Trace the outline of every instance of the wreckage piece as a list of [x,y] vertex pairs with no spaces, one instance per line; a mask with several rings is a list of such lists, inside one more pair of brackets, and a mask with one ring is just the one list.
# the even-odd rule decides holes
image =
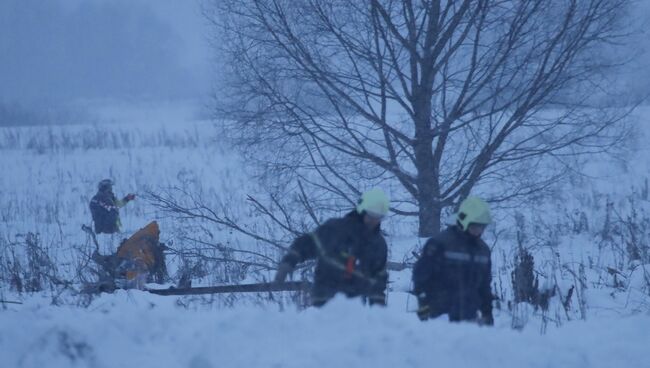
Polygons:
[[97,283],[88,285],[85,289],[89,292],[111,292],[118,288],[129,289],[135,288],[142,290],[147,282],[155,282],[162,283],[167,273],[164,252],[167,247],[159,241],[160,231],[157,222],[153,221],[122,242],[118,248],[116,253],[108,255],[100,255],[95,235],[88,226],[82,226],[82,229],[91,235],[96,247],[91,259],[98,265],[98,275],[99,279]]
[[153,221],[143,228],[139,230],[119,246],[116,253],[117,258],[121,261],[117,271],[123,276],[126,281],[125,288],[132,288],[143,289],[145,284],[151,278],[156,282],[162,282],[166,272],[164,253],[165,246],[160,244],[159,239],[160,230],[156,221]]

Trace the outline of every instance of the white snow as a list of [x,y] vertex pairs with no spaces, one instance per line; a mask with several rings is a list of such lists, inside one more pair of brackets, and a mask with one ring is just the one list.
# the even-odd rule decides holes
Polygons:
[[161,297],[138,291],[121,291],[111,295],[104,295],[86,308],[48,306],[46,300],[27,300],[25,305],[14,306],[0,314],[0,353],[4,367],[186,367],[190,368],[229,367],[482,367],[508,368],[533,367],[650,367],[646,349],[650,346],[650,315],[574,322],[543,335],[533,329],[518,331],[511,329],[507,320],[497,317],[497,326],[492,328],[481,327],[471,324],[451,324],[440,318],[423,324],[411,313],[406,313],[404,295],[392,296],[391,307],[385,308],[366,308],[356,300],[337,298],[321,309],[309,308],[301,312],[293,310],[279,311],[275,308],[243,307],[231,309],[189,310],[175,305],[175,297]]

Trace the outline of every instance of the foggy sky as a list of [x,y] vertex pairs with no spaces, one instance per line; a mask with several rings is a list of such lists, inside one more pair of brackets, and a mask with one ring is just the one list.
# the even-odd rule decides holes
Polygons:
[[[30,104],[73,101],[80,99],[111,98],[130,100],[196,98],[207,93],[213,80],[210,65],[211,50],[205,40],[210,31],[200,13],[200,0],[0,0],[0,105],[10,103]],[[640,56],[612,78],[612,83],[633,94],[650,93],[649,33],[645,31],[650,23],[650,0],[639,0],[629,16],[644,20],[629,45],[632,51]]]
[[206,93],[209,86],[208,47],[204,40],[205,30],[197,1],[191,0],[1,0],[0,5],[0,103],[18,103],[25,104],[99,98],[140,99],[164,99],[191,98]]

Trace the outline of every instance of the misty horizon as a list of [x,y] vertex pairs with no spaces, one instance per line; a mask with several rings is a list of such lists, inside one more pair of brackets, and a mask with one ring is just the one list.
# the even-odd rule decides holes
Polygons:
[[[112,0],[57,0],[47,1],[25,0],[4,0],[0,7],[0,106],[20,106],[21,111],[95,99],[112,99],[130,102],[199,99],[207,96],[215,81],[214,49],[209,46],[207,39],[215,36],[215,28],[209,28],[200,10],[205,0],[179,1],[165,0]],[[635,34],[621,45],[613,46],[609,52],[616,56],[619,52],[630,53],[629,62],[616,73],[606,76],[611,95],[645,96],[649,93],[650,71],[647,67],[650,42],[646,36],[645,28],[650,2],[640,2],[629,13],[630,23],[638,23],[633,30]]]

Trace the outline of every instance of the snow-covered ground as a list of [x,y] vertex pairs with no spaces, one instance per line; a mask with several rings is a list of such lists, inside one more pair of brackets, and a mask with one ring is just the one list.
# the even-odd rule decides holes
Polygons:
[[[484,328],[469,324],[451,325],[442,320],[420,323],[414,315],[415,299],[409,298],[410,270],[392,273],[388,308],[366,308],[356,300],[337,299],[322,309],[300,310],[282,298],[243,299],[237,303],[227,296],[225,301],[156,296],[138,291],[121,291],[85,302],[68,290],[49,289],[37,294],[17,293],[0,281],[0,300],[18,301],[23,304],[0,304],[0,367],[255,367],[400,366],[491,367],[650,367],[646,349],[650,344],[650,277],[649,266],[616,258],[625,252],[625,229],[612,230],[611,240],[603,236],[607,203],[612,202],[619,218],[628,220],[635,208],[641,226],[650,208],[643,186],[650,169],[649,153],[642,140],[648,129],[641,124],[638,137],[621,161],[598,161],[585,168],[590,175],[566,184],[557,199],[534,209],[503,210],[494,214],[500,221],[491,228],[488,241],[493,246],[494,292],[505,300],[496,311],[496,327]],[[210,206],[229,205],[233,215],[246,214],[245,198],[256,189],[239,159],[222,141],[211,124],[184,106],[151,106],[145,109],[119,108],[99,110],[102,123],[48,127],[8,127],[0,129],[0,241],[0,265],[18,250],[22,233],[37,232],[63,277],[72,277],[92,244],[78,228],[91,220],[87,205],[99,180],[109,176],[116,181],[116,194],[141,193],[175,187],[202,194]],[[526,216],[527,243],[534,255],[541,288],[554,285],[558,292],[547,312],[535,311],[530,305],[506,306],[511,290],[512,259],[517,248],[513,227],[516,211]],[[160,221],[163,241],[175,241],[185,229],[173,219],[163,217],[141,197],[123,209],[124,234],[130,234],[153,219]],[[392,261],[403,261],[423,241],[415,236],[391,230],[401,228],[387,220]],[[210,235],[225,243],[244,240],[229,232],[209,228]],[[101,236],[102,253],[114,251],[117,239]],[[641,243],[650,238],[650,226],[637,229]],[[562,298],[576,287],[566,309]],[[208,276],[204,284],[216,282]],[[650,116],[644,109],[640,116]]]
[[513,368],[528,367],[650,367],[647,350],[650,345],[650,315],[575,322],[541,336],[535,328],[518,331],[510,329],[507,321],[497,318],[497,327],[485,328],[470,324],[450,324],[440,319],[421,324],[413,314],[406,313],[401,296],[392,296],[391,306],[385,309],[364,307],[355,300],[335,299],[326,308],[279,312],[276,308],[242,308],[211,310],[189,310],[175,305],[174,300],[137,291],[121,291],[111,295],[104,295],[86,309],[48,306],[48,300],[28,299],[24,304],[0,313],[0,350],[3,367],[177,367],[197,368],[240,367],[477,367]]

